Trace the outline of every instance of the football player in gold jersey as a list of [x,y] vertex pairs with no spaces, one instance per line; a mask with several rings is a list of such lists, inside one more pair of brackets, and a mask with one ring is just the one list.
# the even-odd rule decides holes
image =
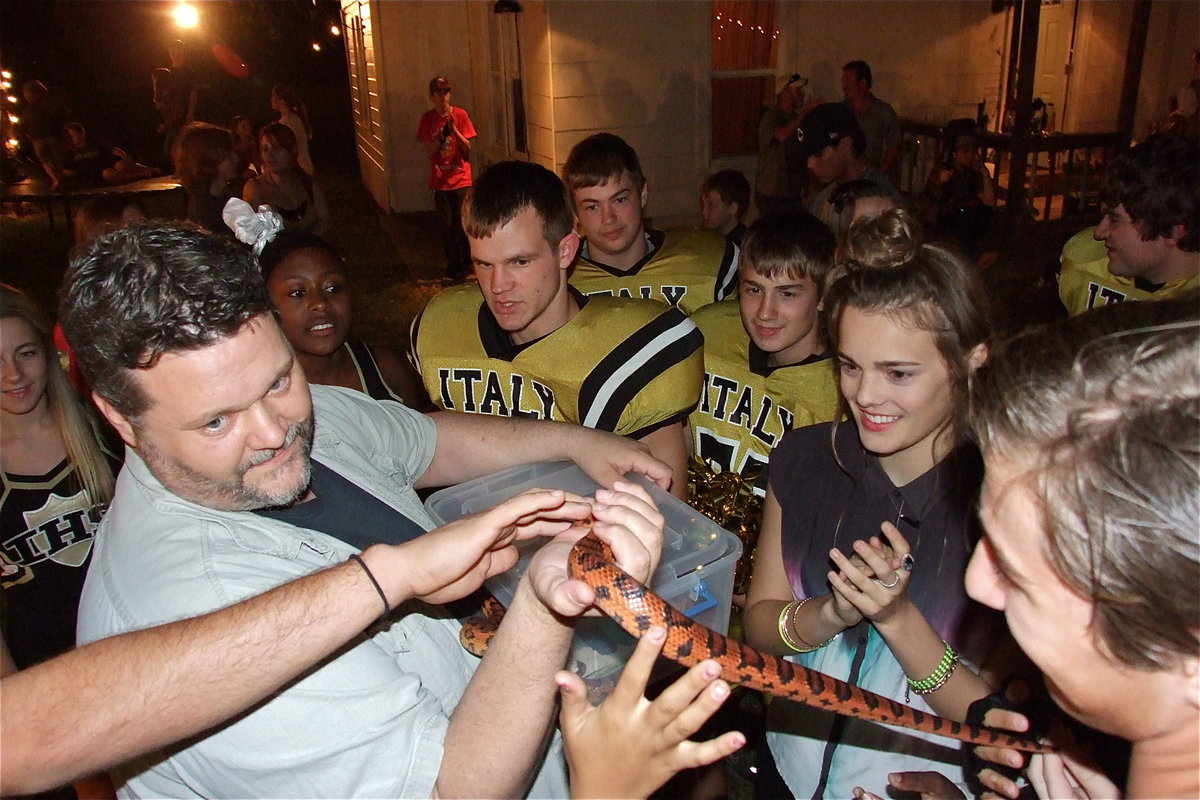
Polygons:
[[[771,448],[789,429],[833,420],[837,407],[837,378],[818,323],[818,306],[826,275],[833,265],[835,240],[827,226],[807,211],[779,210],[758,219],[746,232],[739,273],[739,298],[708,305],[691,317],[704,336],[705,386],[698,406],[689,419],[694,457],[692,463],[693,504],[742,537],[749,555],[756,540]],[[733,504],[716,499],[733,495],[743,499]]]
[[681,312],[657,301],[614,297],[589,297],[568,285],[567,274],[579,246],[567,193],[561,181],[551,171],[526,161],[495,164],[478,179],[464,206],[464,227],[470,243],[478,286],[455,286],[434,297],[413,326],[414,355],[431,398],[441,408],[477,413],[555,419],[613,432],[641,440],[676,472],[672,491],[682,498],[686,493],[686,417],[698,400],[703,375],[702,336]]
[[1106,177],[1100,196],[1106,215],[1091,233],[1097,244],[1087,241],[1087,230],[1076,235],[1064,246],[1059,283],[1059,295],[1068,312],[1073,315],[1101,305],[1134,300],[1159,300],[1175,297],[1200,287],[1200,175],[1200,148],[1194,136],[1164,132],[1153,135],[1115,159]]
[[635,151],[628,143],[612,133],[597,133],[581,141],[572,150],[563,169],[563,179],[569,189],[582,242],[579,257],[570,278],[572,284],[586,294],[663,300],[688,314],[702,306],[729,296],[735,287],[739,248],[717,232],[696,227],[684,227],[663,231],[646,229],[642,214],[648,199],[648,186]]

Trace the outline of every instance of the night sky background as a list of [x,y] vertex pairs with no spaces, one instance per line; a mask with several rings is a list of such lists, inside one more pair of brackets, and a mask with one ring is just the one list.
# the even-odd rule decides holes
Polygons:
[[314,131],[314,148],[330,160],[353,158],[353,131],[344,44],[329,28],[340,23],[339,4],[332,0],[213,0],[193,3],[201,15],[200,25],[190,30],[179,29],[172,16],[175,0],[0,0],[0,64],[14,75],[11,94],[19,98],[22,82],[39,78],[64,99],[74,119],[83,123],[91,135],[125,148],[139,158],[153,159],[157,152],[150,72],[157,67],[170,65],[165,45],[176,37],[183,41],[200,89],[199,118],[225,126],[235,114],[249,115],[257,127],[275,118],[267,98],[275,82],[293,83],[308,108]]

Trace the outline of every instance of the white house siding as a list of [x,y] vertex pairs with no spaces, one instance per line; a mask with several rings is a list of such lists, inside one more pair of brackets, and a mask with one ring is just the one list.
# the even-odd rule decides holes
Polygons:
[[342,14],[348,65],[352,112],[354,116],[357,148],[361,175],[364,185],[383,209],[390,206],[387,148],[385,141],[385,132],[392,134],[386,127],[379,91],[380,66],[377,58],[371,4],[366,0],[342,0]]
[[[651,187],[649,212],[660,224],[696,219],[696,191],[702,175],[726,165],[753,171],[753,159],[710,159],[710,3],[705,0],[524,0],[519,18],[530,159],[558,171],[575,142],[604,129],[623,136],[638,152]],[[811,78],[810,90],[827,100],[840,100],[841,64],[858,57],[871,63],[877,95],[891,102],[901,116],[938,123],[974,114],[981,99],[990,117],[996,117],[1011,24],[1008,12],[993,13],[987,0],[950,0],[781,2],[779,6],[779,73],[799,72]],[[435,74],[445,74],[455,86],[455,102],[470,111],[481,136],[472,154],[476,170],[497,147],[488,92],[491,0],[375,1],[373,7],[383,109],[388,126],[386,155],[391,206],[399,211],[430,208],[423,151],[413,139],[417,117],[427,108],[426,81]],[[1058,127],[1080,131],[1112,130],[1115,126],[1132,0],[1080,0],[1080,20],[1067,114]],[[1189,79],[1188,61],[1200,21],[1200,4],[1190,0],[1159,0],[1154,2],[1135,135],[1148,119],[1165,114],[1166,99]],[[1073,8],[1073,0],[1064,0],[1062,12]]]
[[[440,0],[436,2],[398,2],[371,0],[370,5],[378,74],[378,95],[384,130],[381,168],[385,174],[386,196],[368,183],[380,206],[398,211],[432,210],[432,196],[428,189],[428,161],[423,148],[415,139],[418,118],[429,108],[428,81],[436,75],[445,75],[454,86],[454,103],[467,109],[477,127],[486,125],[486,115],[477,111],[475,100],[485,94],[472,67],[474,59],[486,57],[486,43],[481,40],[479,21],[491,5],[463,0]],[[364,146],[360,132],[359,150],[360,162],[372,162],[378,157]],[[357,0],[343,0],[343,9],[353,3]],[[486,79],[486,73],[480,73],[480,80]],[[362,164],[365,176],[369,166]]]
[[550,93],[555,167],[560,170],[572,147],[580,140],[598,131],[608,131],[625,138],[637,152],[651,189],[648,213],[661,222],[682,216],[694,221],[698,183],[708,164],[709,3],[703,2],[591,2],[587,0],[554,1],[548,4],[550,35]]

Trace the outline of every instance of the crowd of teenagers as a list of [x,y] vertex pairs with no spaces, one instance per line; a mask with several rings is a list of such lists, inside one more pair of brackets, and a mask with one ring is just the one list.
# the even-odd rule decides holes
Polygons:
[[[191,64],[185,42],[176,39],[167,43],[168,64],[151,71],[148,96],[156,123],[156,153],[142,153],[145,165],[127,151],[101,137],[91,135],[68,97],[35,78],[22,83],[17,115],[11,115],[17,162],[25,162],[25,179],[44,177],[51,190],[84,190],[116,186],[175,172],[189,193],[187,218],[205,226],[219,221],[218,197],[240,196],[247,183],[253,181],[247,200],[273,204],[290,222],[308,229],[320,228],[328,217],[318,190],[313,183],[314,166],[309,150],[313,130],[306,106],[294,86],[276,82],[263,99],[264,110],[235,114],[226,126],[206,122],[205,106],[216,105]],[[234,164],[224,164],[227,151],[234,152]]]
[[328,232],[329,212],[324,194],[313,176],[313,166],[309,151],[310,132],[304,107],[290,86],[278,83],[271,91],[270,102],[279,119],[262,126],[256,133],[250,120],[243,116],[235,117],[227,127],[200,121],[187,123],[179,131],[173,146],[175,175],[187,191],[188,203],[186,218],[205,228],[228,235],[229,230],[222,221],[222,211],[230,198],[241,198],[254,207],[269,205],[289,229],[321,235]]
[[[311,173],[302,109],[286,86],[271,94],[282,120],[261,128],[184,123],[173,146],[193,225],[148,221],[133,198],[101,198],[83,209],[55,326],[20,290],[0,288],[4,644],[0,784],[6,794],[51,790],[105,771],[124,796],[645,797],[669,785],[695,798],[727,793],[718,763],[741,749],[754,766],[757,797],[1019,797],[1200,796],[1200,600],[1200,520],[1200,145],[1185,133],[1158,133],[1121,154],[1104,174],[1104,220],[1065,249],[1060,287],[1070,318],[1002,337],[993,333],[977,249],[931,237],[886,180],[850,105],[801,103],[803,83],[786,82],[808,168],[828,182],[804,210],[774,199],[747,225],[751,186],[741,173],[717,172],[700,186],[702,226],[654,229],[644,219],[650,188],[633,147],[610,132],[587,136],[572,149],[560,175],[530,162],[498,162],[438,200],[462,232],[473,280],[446,287],[389,346],[354,339],[347,263],[323,237],[329,212]],[[926,714],[1048,737],[1056,752],[1031,757],[743,692],[712,658],[664,679],[654,667],[668,630],[650,625],[609,697],[593,706],[581,677],[564,669],[577,618],[594,611],[595,588],[569,576],[568,551],[589,530],[610,546],[620,567],[646,581],[662,557],[664,516],[633,473],[702,509],[744,541],[732,602],[743,641]],[[571,458],[602,487],[591,497],[537,488],[438,528],[422,503],[425,493],[521,464]],[[518,541],[544,538],[482,660],[460,647],[461,602],[516,562]],[[468,122],[453,114],[448,80],[433,79],[427,151],[434,171],[469,152]],[[989,194],[970,135],[957,135],[944,171],[930,176],[930,195]]]

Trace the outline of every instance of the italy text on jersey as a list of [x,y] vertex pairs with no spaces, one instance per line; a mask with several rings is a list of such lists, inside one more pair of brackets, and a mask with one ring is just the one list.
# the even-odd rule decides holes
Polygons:
[[772,397],[734,379],[706,372],[704,389],[694,420],[695,453],[716,472],[734,472],[740,474],[756,495],[765,495],[765,483],[762,479],[767,461],[767,455],[782,435],[794,426],[795,413],[776,402]]
[[1127,299],[1127,295],[1112,288],[1095,282],[1090,282],[1088,288],[1088,293],[1087,308],[1090,309],[1097,307],[1097,305],[1107,305],[1123,302]]
[[756,400],[753,387],[741,384],[733,379],[706,372],[704,390],[698,410],[715,418],[746,429],[769,448],[775,445],[778,436],[766,430],[773,417],[777,418],[782,431],[791,430],[795,417],[794,413],[776,402],[764,393],[759,393]]
[[437,373],[440,390],[439,404],[447,410],[502,416],[552,419],[555,402],[555,397],[552,388],[536,380],[528,380],[521,374],[510,374],[506,380],[496,371],[477,368],[439,368]]
[[[621,287],[615,290],[600,290],[587,292],[588,296],[599,296],[627,298],[656,299],[662,300],[674,307],[679,307],[688,292],[688,287],[684,285],[643,285],[635,287]],[[655,295],[656,291],[661,293],[661,298]]]

